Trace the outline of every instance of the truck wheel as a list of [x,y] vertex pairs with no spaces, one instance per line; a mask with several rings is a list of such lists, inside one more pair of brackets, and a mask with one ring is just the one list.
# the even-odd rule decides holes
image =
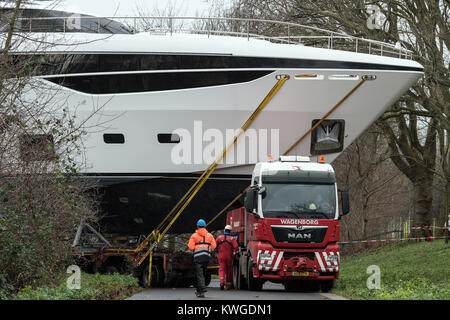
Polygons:
[[238,270],[237,265],[235,262],[233,262],[232,267],[232,283],[231,285],[232,289],[238,289],[238,283],[237,279],[238,273],[237,274]]
[[247,276],[248,290],[253,291],[260,291],[262,288],[263,282],[259,279],[254,278],[253,276],[253,272],[252,270],[253,264],[250,258],[247,264],[248,267],[247,272]]
[[242,290],[245,289],[245,279],[242,274],[241,272],[240,265],[239,261],[235,261],[233,264],[232,275],[232,285],[234,289]]
[[326,280],[321,282],[321,291],[325,293],[329,292],[334,286],[334,280]]
[[314,292],[319,292],[321,287],[320,282],[318,281],[312,281],[310,285],[311,291]]
[[304,288],[305,292],[318,292],[320,290],[321,284],[320,282],[316,280],[311,280],[313,281],[305,281],[305,284]]
[[319,281],[313,280],[289,280],[291,281],[286,281],[284,284],[285,290],[289,292],[318,292],[320,288],[320,284]]
[[291,280],[283,283],[284,286],[286,291],[289,292],[297,292],[301,291],[301,284],[299,280]]

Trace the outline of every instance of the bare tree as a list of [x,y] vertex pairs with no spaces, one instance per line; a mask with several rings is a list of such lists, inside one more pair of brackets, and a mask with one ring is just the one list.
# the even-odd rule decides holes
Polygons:
[[[424,66],[425,76],[402,97],[378,122],[388,140],[392,160],[398,168],[413,184],[415,191],[415,210],[416,214],[415,225],[420,226],[430,226],[432,218],[432,190],[437,171],[437,152],[440,152],[441,172],[437,177],[442,177],[447,188],[446,197],[448,197],[448,182],[450,178],[448,170],[448,160],[450,120],[450,87],[449,59],[450,37],[449,25],[450,5],[446,0],[391,0],[377,1],[323,0],[236,0],[232,17],[251,17],[294,22],[344,33],[348,35],[372,39],[399,45],[414,52],[414,58]],[[379,9],[379,18],[383,20],[376,28],[368,28],[368,24],[375,12],[368,8],[369,3]],[[427,236],[430,231],[424,231]]]
[[407,179],[395,166],[387,155],[388,144],[380,128],[374,125],[350,145],[333,163],[337,176],[339,187],[349,191],[352,211],[358,214],[346,216],[342,219],[341,231],[345,240],[365,239],[373,235],[385,233],[387,225],[394,219],[407,219],[410,213],[409,196],[411,186]]
[[[54,281],[54,274],[60,272],[71,260],[70,246],[78,224],[82,220],[96,221],[94,200],[85,194],[86,190],[92,187],[76,177],[85,164],[79,162],[84,153],[82,138],[86,133],[85,122],[76,120],[76,110],[67,107],[67,101],[58,97],[58,89],[37,78],[45,64],[45,49],[54,44],[22,33],[17,24],[22,2],[18,0],[13,9],[2,13],[1,21],[9,20],[1,39],[2,49],[0,67],[0,276],[16,289],[35,283]],[[37,51],[22,55],[16,54],[17,49],[25,45],[33,45]]]

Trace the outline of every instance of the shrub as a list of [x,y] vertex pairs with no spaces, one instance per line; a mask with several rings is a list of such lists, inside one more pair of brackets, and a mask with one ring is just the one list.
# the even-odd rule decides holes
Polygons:
[[137,279],[130,275],[122,275],[118,274],[106,275],[81,273],[81,288],[71,290],[67,288],[65,281],[66,274],[59,277],[62,283],[58,286],[46,286],[34,288],[26,286],[13,298],[17,300],[89,300],[124,299],[142,290],[139,286]]
[[23,176],[7,181],[0,179],[0,228],[0,271],[2,275],[1,281],[8,283],[8,287],[3,291],[10,291],[13,287],[18,289],[27,285],[41,284],[51,281],[71,260],[71,244],[77,227],[81,219],[92,219],[94,215],[91,205],[91,200],[84,195],[80,186],[65,179],[58,179],[53,176],[44,176]]

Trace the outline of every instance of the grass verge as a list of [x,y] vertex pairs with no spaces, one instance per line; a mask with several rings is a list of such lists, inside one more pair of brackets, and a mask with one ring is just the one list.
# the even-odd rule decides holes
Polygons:
[[[341,259],[340,274],[332,293],[353,299],[387,299],[428,300],[432,299],[445,300],[450,300],[450,244],[446,244],[444,240],[437,240],[433,242],[404,243],[371,250],[364,253],[347,257]],[[380,269],[380,289],[368,289],[366,284],[369,277],[374,273],[367,273],[367,268],[372,265],[377,265]]]
[[61,285],[57,286],[46,286],[34,288],[28,286],[19,291],[14,297],[15,300],[112,300],[125,299],[142,290],[138,283],[137,279],[130,275],[112,274],[93,274],[81,273],[81,289],[67,289],[66,280],[69,275],[64,274],[59,276]]

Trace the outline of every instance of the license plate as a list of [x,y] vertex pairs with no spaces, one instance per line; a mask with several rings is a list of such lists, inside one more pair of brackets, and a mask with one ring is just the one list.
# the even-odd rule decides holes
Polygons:
[[294,276],[302,276],[306,277],[304,276],[309,276],[309,272],[292,272],[291,275]]

